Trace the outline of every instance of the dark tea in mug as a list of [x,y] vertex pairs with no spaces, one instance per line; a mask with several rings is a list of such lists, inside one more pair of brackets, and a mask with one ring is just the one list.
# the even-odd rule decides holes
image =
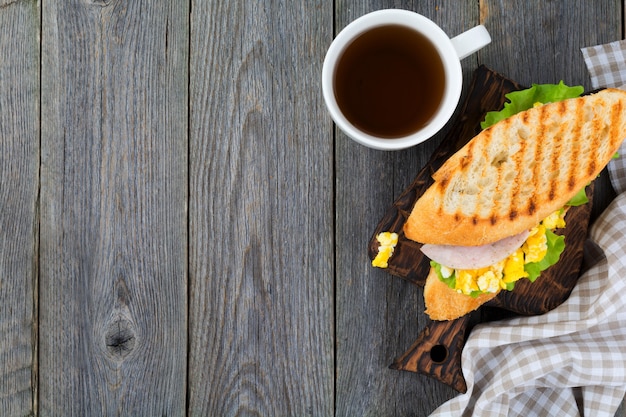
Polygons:
[[392,25],[376,27],[358,36],[345,49],[339,59],[334,76],[334,94],[339,107],[347,119],[357,128],[371,135],[384,138],[397,138],[412,134],[425,126],[437,111],[444,95],[445,81],[445,73],[442,61],[435,47],[425,36],[414,30],[400,25]]

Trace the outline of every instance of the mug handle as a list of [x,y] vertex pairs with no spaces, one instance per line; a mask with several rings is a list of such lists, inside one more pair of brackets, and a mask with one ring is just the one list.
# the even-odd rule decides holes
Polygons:
[[491,42],[491,38],[486,28],[482,25],[478,25],[466,31],[451,39],[451,40],[459,58],[461,60],[474,53]]

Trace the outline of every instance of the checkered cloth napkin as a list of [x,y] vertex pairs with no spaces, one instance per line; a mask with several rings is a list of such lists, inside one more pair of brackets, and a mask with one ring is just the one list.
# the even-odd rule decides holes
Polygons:
[[626,40],[623,40],[581,49],[591,78],[592,87],[595,89],[603,87],[618,87],[626,84]]
[[[590,238],[597,250],[588,251],[586,255],[595,256],[598,261],[582,275],[570,296],[562,305],[544,315],[511,319],[477,326],[470,335],[462,354],[462,367],[468,388],[467,392],[448,401],[433,412],[432,416],[614,416],[626,392],[626,141],[619,150],[622,157],[609,163],[609,176],[618,196],[590,228]],[[582,49],[595,87],[619,87],[626,83],[626,41]]]

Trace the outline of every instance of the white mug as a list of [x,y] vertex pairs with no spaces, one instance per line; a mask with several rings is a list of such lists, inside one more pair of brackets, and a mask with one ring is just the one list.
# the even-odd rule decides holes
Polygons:
[[[462,90],[463,79],[460,60],[472,54],[491,42],[491,38],[484,26],[479,25],[451,39],[446,34],[439,26],[427,18],[412,11],[396,9],[384,9],[367,14],[352,22],[339,33],[329,47],[324,61],[322,73],[322,91],[329,113],[339,128],[351,138],[357,142],[368,147],[381,150],[395,150],[408,148],[429,139],[442,129],[452,116],[458,104]],[[404,106],[397,100],[392,104],[415,111],[419,117],[428,117],[419,126],[407,127],[405,132],[391,134],[366,127],[370,116],[384,113],[388,109],[394,109],[385,100],[394,101],[394,93],[403,94],[409,99],[419,96],[408,92],[420,91],[404,88],[400,83],[400,88],[389,87],[383,82],[374,82],[379,76],[371,76],[366,86],[357,83],[359,77],[349,73],[342,75],[343,79],[355,84],[349,87],[357,94],[349,100],[364,108],[361,118],[361,124],[346,116],[350,106],[344,105],[343,110],[338,103],[339,90],[345,82],[337,82],[337,70],[347,50],[356,48],[358,38],[363,50],[376,43],[376,37],[389,27],[398,28],[392,30],[411,30],[417,32],[416,39],[426,39],[439,60],[428,59],[428,61],[437,61],[436,68],[431,70],[442,74],[436,76],[442,83],[421,80],[422,88],[439,88],[437,94],[428,112],[419,110],[422,100],[416,100],[416,105]],[[410,117],[395,109],[386,120],[371,122],[392,124],[395,117]],[[402,83],[402,78],[391,75],[384,78],[390,82]],[[372,87],[375,83],[377,87],[384,86],[374,97]],[[375,62],[374,65],[354,65],[355,69],[364,67],[378,68]],[[368,100],[377,102],[370,110]],[[386,61],[382,58],[376,58],[383,61],[381,67],[386,67]],[[424,94],[424,97],[435,97],[435,94]],[[397,39],[406,39],[403,35]],[[421,64],[415,68],[422,68]]]

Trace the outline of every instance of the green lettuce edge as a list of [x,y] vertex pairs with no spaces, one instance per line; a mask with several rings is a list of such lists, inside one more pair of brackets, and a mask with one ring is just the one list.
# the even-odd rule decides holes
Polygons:
[[[542,272],[558,262],[565,248],[565,240],[564,236],[556,234],[550,230],[546,228],[547,248],[547,252],[544,258],[538,262],[528,263],[524,265],[524,269],[528,274],[528,278],[532,283],[539,277]],[[435,271],[440,281],[444,283],[450,288],[456,290],[456,271],[449,278],[444,278],[441,273],[441,269],[442,265],[431,259],[430,264]],[[516,282],[506,283],[506,290],[513,291]],[[474,291],[468,295],[474,298],[482,294],[482,291]]]
[[586,193],[586,186],[579,190],[575,196],[570,199],[566,205],[567,206],[574,207],[583,205],[589,202],[589,200]]
[[533,282],[536,280],[542,272],[559,261],[561,255],[565,248],[565,240],[564,236],[556,234],[550,230],[546,228],[547,248],[547,252],[544,258],[540,262],[529,263],[525,264],[524,269],[530,275],[526,278]]
[[567,86],[562,80],[557,84],[533,84],[530,88],[509,93],[504,96],[510,101],[504,103],[504,108],[499,111],[492,111],[487,113],[484,120],[481,124],[481,128],[485,129],[504,119],[522,111],[532,108],[536,103],[540,103],[544,104],[561,101],[566,99],[579,97],[584,91],[584,86]]

